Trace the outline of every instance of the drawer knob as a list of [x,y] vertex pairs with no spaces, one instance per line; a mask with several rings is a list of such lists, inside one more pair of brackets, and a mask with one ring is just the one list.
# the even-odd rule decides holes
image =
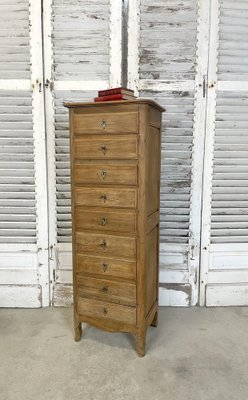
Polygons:
[[107,127],[107,123],[106,120],[102,120],[101,123],[102,128],[105,129]]
[[100,148],[102,152],[105,156],[107,149],[107,147],[104,143],[103,146],[102,144]]
[[105,308],[103,308],[103,312],[106,317],[107,314],[107,309]]
[[101,290],[103,293],[107,293],[108,291],[108,287],[106,286],[101,289]]
[[102,263],[102,268],[105,273],[107,269],[108,268],[108,264],[106,263]]
[[102,169],[100,176],[101,174],[102,179],[104,180],[105,179],[107,175],[107,171],[103,170]]
[[101,195],[100,198],[102,200],[105,202],[107,199],[107,195],[103,194],[105,195]]
[[108,222],[106,217],[101,217],[100,220],[100,225],[104,226],[107,225]]
[[104,239],[100,245],[103,249],[106,249],[107,245],[107,243]]

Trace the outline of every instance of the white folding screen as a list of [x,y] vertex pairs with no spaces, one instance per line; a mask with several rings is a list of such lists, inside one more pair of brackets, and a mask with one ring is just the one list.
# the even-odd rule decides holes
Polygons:
[[213,306],[238,305],[248,305],[248,67],[248,1],[240,0],[234,2],[230,0],[211,0],[210,46],[207,115],[206,138],[206,145],[204,170],[203,213],[201,279],[201,305]]
[[207,72],[209,1],[183,0],[158,0],[151,2],[147,0],[129,0],[129,25],[128,80],[129,84],[141,96],[155,99],[166,108],[163,119],[161,186],[161,211],[160,296],[160,305],[196,305],[198,298],[199,260],[200,240],[202,173],[204,141],[205,108],[206,104],[205,79]]
[[0,69],[1,73],[0,82],[0,218],[0,306],[13,307],[37,307],[49,305],[48,252],[48,239],[46,178],[44,112],[43,92],[41,6],[36,0],[0,0],[1,25],[0,30]]
[[70,304],[71,300],[72,266],[71,243],[70,177],[69,158],[69,124],[68,111],[63,105],[63,101],[92,101],[98,90],[121,84],[121,62],[122,52],[121,45],[122,25],[121,21],[122,9],[122,2],[114,0],[98,0],[94,1],[86,0],[44,0],[44,37],[46,100],[49,189],[49,222],[51,279],[54,283],[53,292],[53,304],[58,305]]

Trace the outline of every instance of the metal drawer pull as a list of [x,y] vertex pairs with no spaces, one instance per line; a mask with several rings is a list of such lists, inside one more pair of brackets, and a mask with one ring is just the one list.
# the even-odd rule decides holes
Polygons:
[[102,152],[105,156],[107,149],[107,147],[104,143],[103,146],[102,144],[100,148]]
[[103,180],[106,178],[107,174],[108,173],[104,170],[101,171],[101,176]]
[[104,293],[107,293],[108,291],[108,287],[104,287],[100,290]]
[[101,217],[100,220],[100,225],[104,226],[107,225],[108,222],[106,217]]
[[102,128],[105,129],[107,126],[107,122],[104,120],[102,120],[101,123]]
[[107,245],[107,243],[104,239],[100,245],[103,249],[106,249]]
[[107,199],[107,195],[103,194],[105,195],[101,195],[100,198],[102,200],[105,202]]
[[102,268],[105,273],[107,269],[108,268],[108,264],[106,263],[102,263]]

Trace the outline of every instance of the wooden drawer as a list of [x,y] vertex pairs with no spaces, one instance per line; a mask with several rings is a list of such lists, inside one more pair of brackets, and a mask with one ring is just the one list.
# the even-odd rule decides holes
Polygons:
[[78,137],[74,139],[74,158],[77,159],[133,159],[137,158],[138,151],[137,146],[138,139],[136,135],[113,135],[109,136],[105,135],[96,135],[91,137],[85,136]]
[[116,277],[134,280],[136,279],[136,261],[126,260],[120,260],[112,258],[107,258],[86,255],[80,254],[76,254],[76,270],[78,273],[99,275],[100,274],[109,277]]
[[77,276],[77,289],[79,297],[90,297],[101,300],[114,303],[132,306],[136,306],[136,288],[135,284],[123,282],[113,281],[105,279],[93,278],[94,277]]
[[74,189],[74,198],[75,206],[98,206],[107,207],[130,208],[136,208],[137,202],[137,194],[136,189],[130,189],[100,188],[78,187]]
[[136,256],[136,239],[133,237],[118,236],[99,234],[90,233],[82,232],[76,232],[76,251],[86,253],[92,253],[93,255],[112,256],[119,256],[121,259],[122,257],[135,258]]
[[118,164],[96,164],[75,164],[74,171],[74,180],[75,184],[109,184],[132,185],[137,185],[137,165],[127,164],[122,165]]
[[125,323],[125,324],[136,325],[136,308],[127,306],[110,303],[105,302],[97,300],[82,298],[78,298],[78,312],[80,316],[85,316],[93,318],[100,318],[102,319]]
[[77,113],[74,110],[73,126],[73,130],[75,135],[85,134],[100,133],[138,133],[138,112],[123,112],[107,113],[81,114],[79,109]]
[[86,210],[78,207],[75,211],[75,226],[76,230],[96,230],[106,232],[110,231],[123,232],[135,232],[136,226],[136,212],[118,211],[115,212],[104,209],[100,211],[94,211]]

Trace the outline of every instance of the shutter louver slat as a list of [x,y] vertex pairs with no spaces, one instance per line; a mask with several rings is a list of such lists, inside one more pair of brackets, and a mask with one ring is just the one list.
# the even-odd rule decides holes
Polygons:
[[187,243],[189,235],[190,198],[191,188],[192,151],[193,141],[194,96],[191,92],[164,92],[160,94],[149,92],[140,92],[141,97],[150,97],[157,101],[166,108],[166,112],[164,116],[165,122],[163,131],[162,142],[161,177],[161,195],[160,200],[161,204],[160,231],[161,242],[168,242]]
[[[211,212],[212,216],[211,221],[211,243],[243,243],[248,241],[248,137],[247,133],[248,127],[248,93],[244,92],[220,91],[217,96],[216,113],[216,121],[213,166],[213,182]],[[225,129],[230,133],[225,137]],[[246,114],[243,104],[246,103]],[[236,107],[232,107],[233,101]],[[242,115],[240,112],[240,106],[242,111]],[[242,129],[242,135],[239,134]],[[246,129],[246,137],[244,129]]]
[[220,1],[220,16],[219,39],[219,49],[218,72],[218,79],[222,81],[248,81],[248,46],[247,42],[248,36],[248,11],[247,2],[238,0],[234,2],[225,0],[226,1]]
[[70,92],[58,91],[54,93],[54,101],[55,115],[54,119],[55,123],[55,146],[56,168],[56,203],[57,225],[57,239],[59,243],[62,242],[71,243],[71,197],[70,174],[69,149],[69,125],[68,110],[63,105],[63,101],[91,101],[95,96],[95,92],[90,92],[72,91]]
[[29,0],[24,0],[17,3],[16,0],[8,2],[6,1],[0,3],[1,22],[0,33],[0,69],[1,79],[31,79],[30,62],[29,27]]
[[140,79],[161,79],[172,80],[176,79],[183,80],[194,80],[195,73],[196,55],[194,44],[196,40],[197,2],[193,0],[183,1],[183,7],[181,1],[157,1],[152,3],[148,0],[142,0],[141,3],[140,25],[141,23],[140,38],[140,62],[139,69]]
[[36,213],[34,165],[34,150],[32,124],[32,99],[31,92],[5,91],[1,91],[0,96],[0,189],[0,243],[36,243]]
[[54,76],[55,80],[69,80],[73,81],[98,80],[108,80],[109,76],[109,39],[108,35],[109,25],[109,1],[102,0],[98,0],[91,2],[84,0],[73,2],[54,0],[53,5],[53,58]]

